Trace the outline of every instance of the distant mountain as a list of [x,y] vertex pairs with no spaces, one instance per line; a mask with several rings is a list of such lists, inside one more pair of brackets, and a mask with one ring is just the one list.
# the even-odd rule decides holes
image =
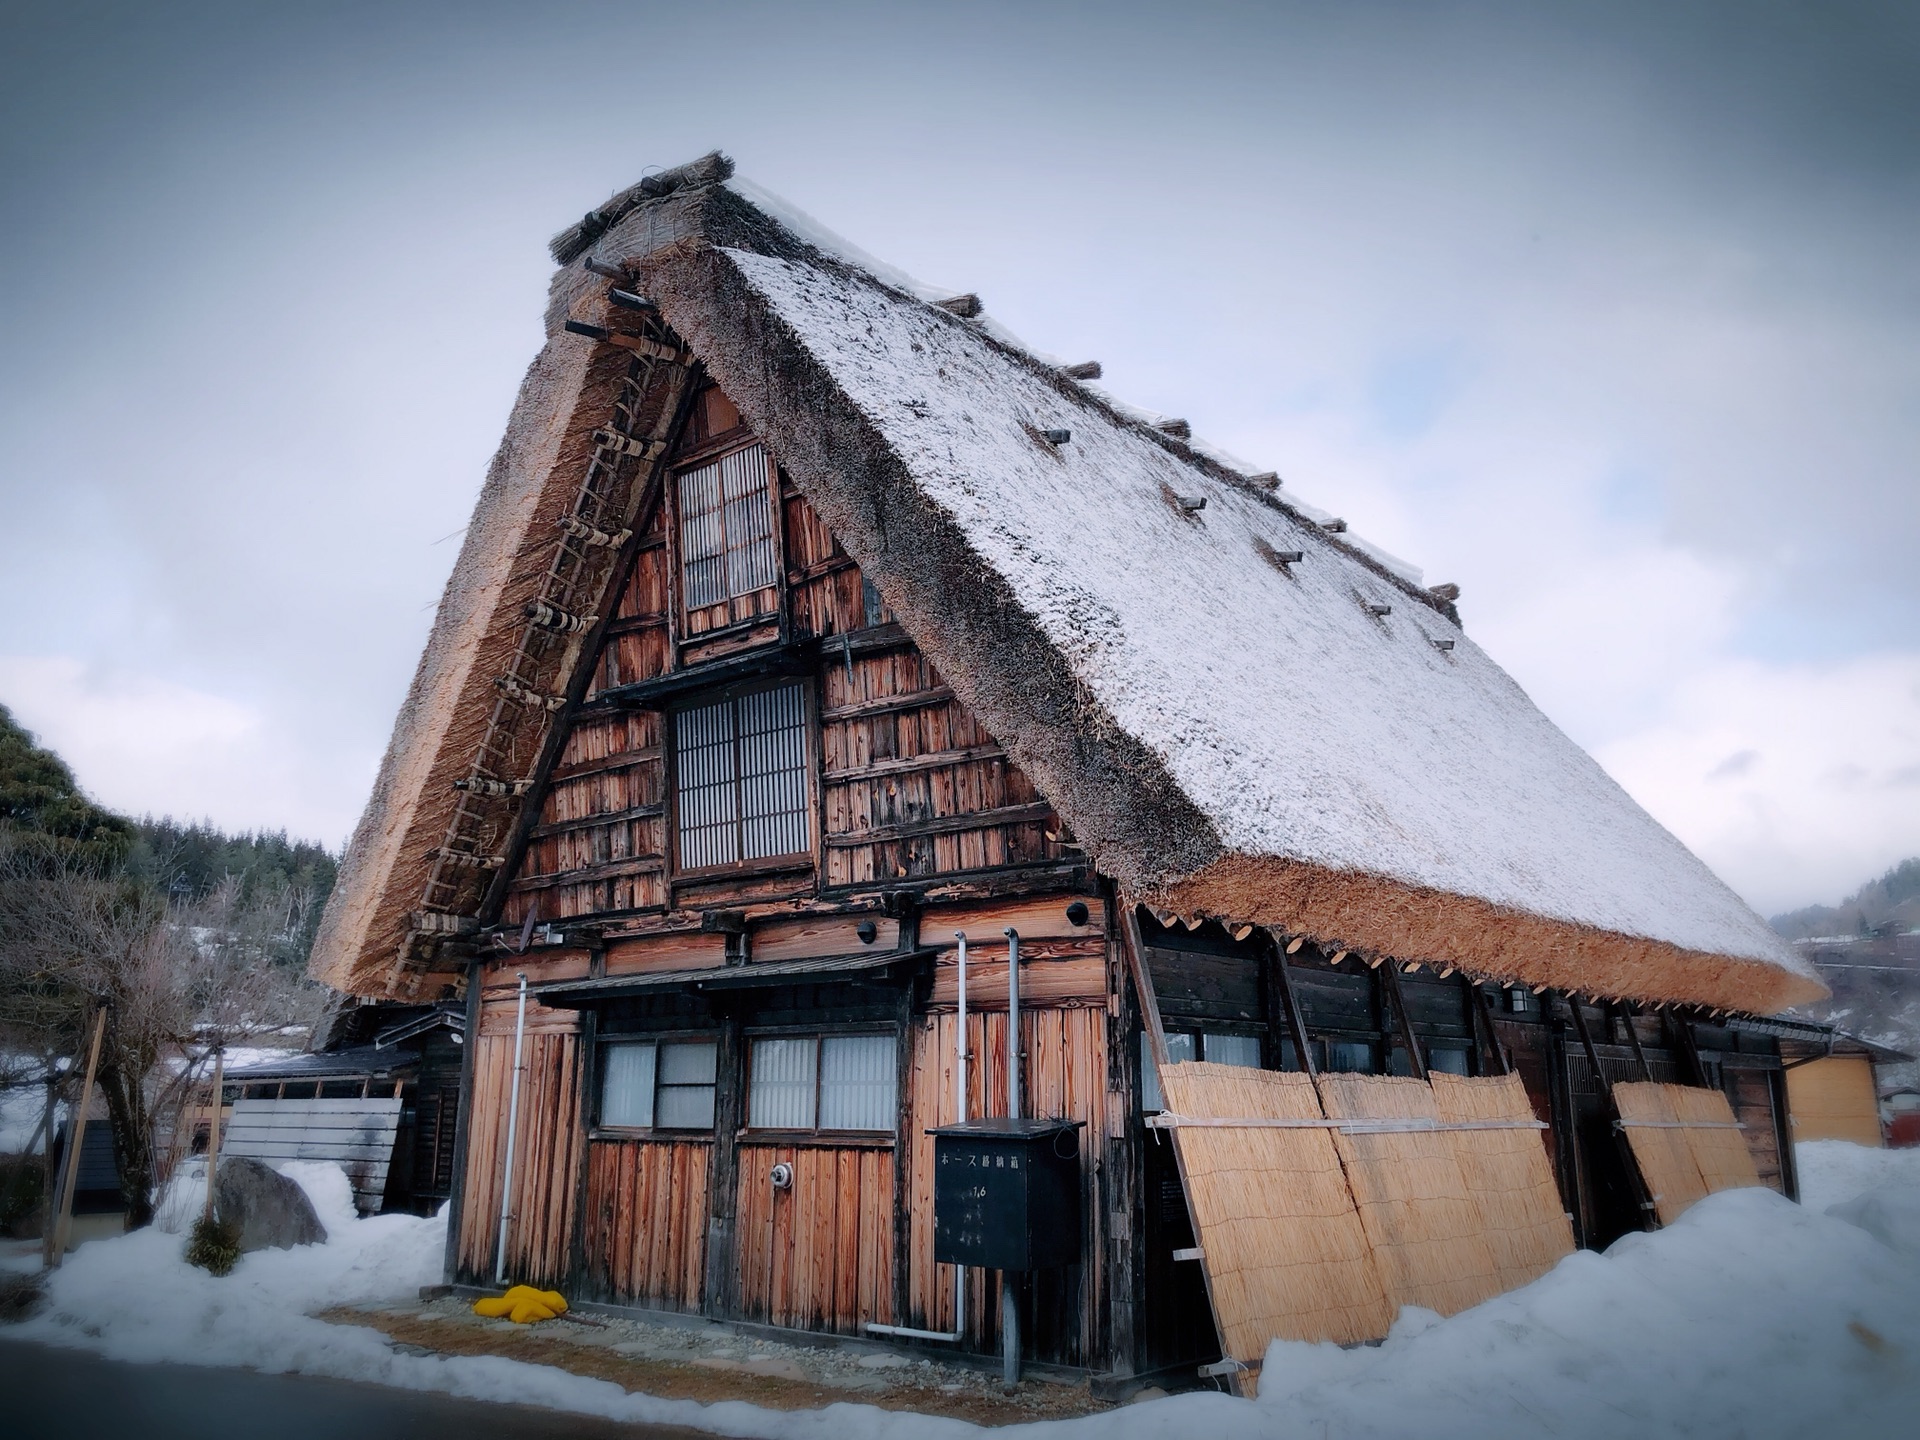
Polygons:
[[1920,856],[1903,861],[1875,880],[1870,880],[1836,906],[1815,905],[1772,917],[1770,923],[1777,933],[1790,941],[1819,937],[1849,937],[1904,932],[1920,929]]

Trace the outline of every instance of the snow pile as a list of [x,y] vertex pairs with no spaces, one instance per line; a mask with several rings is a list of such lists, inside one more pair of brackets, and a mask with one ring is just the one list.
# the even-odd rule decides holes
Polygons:
[[[1745,1189],[1710,1196],[1664,1232],[1626,1237],[1603,1254],[1576,1252],[1540,1281],[1443,1322],[1408,1311],[1384,1345],[1353,1351],[1277,1342],[1268,1352],[1259,1407],[1273,1419],[1275,1432],[1351,1437],[1402,1436],[1415,1416],[1423,1440],[1439,1437],[1904,1434],[1920,1405],[1920,1248],[1896,1255],[1873,1234],[1841,1219],[1795,1206],[1767,1189]],[[1844,1205],[1876,1207],[1907,1227],[1920,1220],[1920,1192],[1909,1181]]]
[[[1799,1207],[1764,1189],[1713,1195],[1664,1232],[1627,1237],[1604,1254],[1576,1253],[1536,1283],[1447,1320],[1409,1308],[1382,1346],[1350,1350],[1279,1342],[1268,1350],[1260,1400],[1250,1403],[1211,1394],[1182,1395],[1046,1427],[1048,1440],[1164,1440],[1203,1433],[1215,1440],[1302,1435],[1333,1440],[1557,1435],[1583,1437],[1886,1435],[1906,1434],[1920,1407],[1920,1152],[1881,1152],[1824,1144],[1799,1150],[1809,1190],[1834,1209]],[[404,1217],[344,1218],[344,1183],[300,1169],[334,1235],[327,1245],[246,1256],[231,1277],[218,1280],[183,1265],[180,1240],[151,1230],[82,1247],[52,1281],[50,1309],[14,1334],[95,1349],[111,1357],[291,1370],[741,1436],[850,1440],[947,1440],[976,1428],[951,1419],[905,1415],[844,1403],[801,1414],[628,1395],[612,1384],[507,1360],[398,1354],[373,1330],[317,1322],[308,1313],[336,1303],[376,1304],[404,1299],[438,1277],[444,1224]]]

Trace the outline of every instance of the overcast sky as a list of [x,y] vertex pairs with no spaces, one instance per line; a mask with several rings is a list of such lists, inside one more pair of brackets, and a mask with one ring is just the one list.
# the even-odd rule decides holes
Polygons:
[[724,147],[750,177],[906,271],[982,295],[995,317],[1044,351],[1105,362],[1108,388],[1266,466],[1366,537],[1462,586],[1466,626],[1558,722],[1764,913],[1837,896],[1920,846],[1920,5],[1839,3],[1074,5],[116,4],[14,2],[0,37],[0,696],[109,805],[343,841],[357,818],[519,377],[539,343],[549,234],[646,171]]

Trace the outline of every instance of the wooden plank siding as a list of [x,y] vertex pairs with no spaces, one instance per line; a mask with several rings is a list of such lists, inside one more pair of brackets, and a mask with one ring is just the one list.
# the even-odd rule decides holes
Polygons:
[[[579,1104],[579,1036],[560,1025],[559,1016],[578,1023],[570,1012],[551,1011],[552,1020],[526,1035],[512,1206],[514,1217],[507,1245],[507,1272],[511,1281],[549,1287],[565,1282],[573,1230],[579,1147],[584,1141]],[[514,1044],[511,1008],[507,1002],[489,1002],[482,1008],[490,1022],[469,1043],[475,1045],[472,1119],[458,1255],[459,1276],[467,1282],[492,1283],[499,1222]]]
[[[1092,1261],[1104,1252],[1104,1232],[1095,1162],[1105,1144],[1108,1116],[1106,1008],[1023,1008],[1021,1035],[1027,1058],[1023,1071],[1024,1107],[1028,1115],[1084,1121],[1079,1134],[1084,1195],[1082,1253]],[[953,1326],[953,1268],[933,1263],[933,1142],[926,1130],[955,1121],[955,1011],[918,1015],[914,1029],[907,1187],[910,1204],[908,1314],[901,1324],[946,1332]],[[1036,1321],[1023,1328],[1042,1345],[1034,1358],[1070,1365],[1100,1363],[1104,1310],[1098,1264],[1084,1264],[1035,1274],[1031,1286]],[[968,1014],[969,1115],[1005,1114],[1005,1055],[1007,1024],[1003,993],[999,1012]],[[999,1346],[999,1289],[996,1275],[973,1269],[968,1276],[966,1349],[991,1353]]]
[[597,1140],[590,1142],[585,1223],[585,1273],[580,1277],[581,1293],[603,1301],[685,1311],[699,1311],[702,1302],[711,1143],[705,1140],[664,1142]]
[[[740,1317],[790,1328],[858,1334],[865,1322],[892,1323],[894,1153],[890,1146],[849,1147],[743,1142],[739,1149],[736,1225]],[[772,1168],[781,1162],[793,1167],[792,1188],[776,1191],[771,1181]]]

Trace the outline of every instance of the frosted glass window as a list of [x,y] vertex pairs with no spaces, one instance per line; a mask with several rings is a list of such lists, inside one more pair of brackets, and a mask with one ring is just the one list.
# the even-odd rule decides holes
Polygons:
[[1214,1033],[1204,1033],[1203,1038],[1203,1055],[1206,1062],[1249,1068],[1261,1068],[1261,1047],[1258,1037],[1245,1035]]
[[816,1111],[818,1042],[814,1037],[792,1038],[759,1038],[752,1042],[748,1113],[748,1124],[750,1128],[775,1129],[814,1129]]
[[610,1042],[601,1047],[601,1086],[600,1125],[612,1128],[658,1128],[709,1130],[713,1127],[717,1045],[712,1041],[666,1042]]
[[794,682],[682,710],[676,718],[676,768],[680,862],[685,870],[802,853],[810,846],[806,720],[802,684]]
[[602,1073],[600,1123],[608,1127],[647,1128],[652,1124],[657,1050],[652,1043],[606,1044],[601,1051]]
[[896,1045],[892,1034],[823,1037],[820,1048],[819,1126],[821,1130],[892,1131],[896,1122]]
[[705,608],[774,585],[778,579],[770,490],[770,473],[765,448],[756,445],[680,475],[678,482],[678,515],[685,604],[689,610]]
[[660,1128],[709,1130],[714,1125],[717,1043],[708,1041],[661,1045],[659,1049],[656,1083],[656,1126]]

